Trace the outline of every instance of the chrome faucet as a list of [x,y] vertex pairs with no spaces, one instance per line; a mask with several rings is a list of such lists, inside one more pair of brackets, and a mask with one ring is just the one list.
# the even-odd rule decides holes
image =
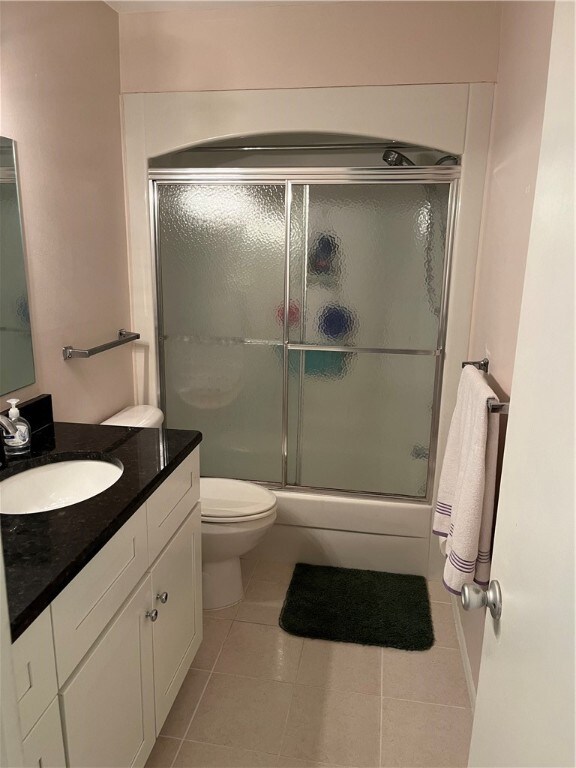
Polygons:
[[4,432],[13,436],[17,434],[18,431],[12,420],[8,417],[4,416],[0,414],[0,424]]

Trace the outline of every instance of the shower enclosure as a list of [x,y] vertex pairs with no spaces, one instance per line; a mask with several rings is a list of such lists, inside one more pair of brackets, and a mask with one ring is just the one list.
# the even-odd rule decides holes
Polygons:
[[199,429],[204,433],[201,474],[251,480],[274,487],[326,489],[427,500],[432,488],[447,306],[447,284],[460,167],[439,165],[423,167],[365,168],[155,169],[150,172],[151,207],[157,266],[158,323],[162,406],[169,427]]

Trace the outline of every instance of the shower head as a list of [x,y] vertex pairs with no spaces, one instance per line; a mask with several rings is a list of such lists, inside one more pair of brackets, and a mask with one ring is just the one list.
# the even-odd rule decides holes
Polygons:
[[457,156],[449,154],[442,157],[436,161],[435,165],[459,165],[459,160]]
[[384,152],[382,158],[389,166],[397,167],[402,166],[413,166],[416,164],[407,157],[398,151],[389,149]]

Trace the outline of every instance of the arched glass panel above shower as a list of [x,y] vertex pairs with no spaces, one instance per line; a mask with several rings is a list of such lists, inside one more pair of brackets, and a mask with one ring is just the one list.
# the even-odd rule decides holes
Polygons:
[[[458,166],[460,158],[440,150],[406,143],[399,140],[387,140],[347,134],[305,133],[275,133],[229,138],[182,149],[149,159],[150,169],[203,168],[327,167],[339,168],[376,168],[399,164],[399,158],[390,157],[390,151],[406,158],[407,163],[420,167],[449,164]],[[383,157],[385,153],[389,154],[387,160]]]
[[157,268],[161,394],[169,427],[201,429],[204,434],[201,474],[252,480],[275,486],[326,489],[428,500],[432,490],[447,308],[447,287],[459,173],[459,158],[434,149],[363,137],[326,134],[278,134],[230,139],[170,153],[149,162]]

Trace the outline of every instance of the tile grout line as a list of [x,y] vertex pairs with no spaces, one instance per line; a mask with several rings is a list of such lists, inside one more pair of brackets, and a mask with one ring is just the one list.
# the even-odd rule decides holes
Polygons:
[[361,691],[353,690],[346,688],[341,688],[325,685],[321,685],[297,682],[292,682],[276,678],[260,676],[244,675],[238,673],[222,672],[215,670],[212,674],[221,676],[252,680],[257,681],[265,681],[279,683],[285,685],[297,685],[300,687],[310,689],[317,689],[339,693],[365,697],[374,699],[383,698],[377,693],[368,693]]
[[380,697],[383,699],[398,701],[403,701],[411,703],[421,704],[427,706],[437,706],[449,708],[454,709],[458,709],[471,712],[471,707],[451,704],[445,704],[437,702],[425,701],[420,700],[416,699],[408,699],[399,697],[385,696]]
[[278,755],[280,757],[282,756],[282,752],[284,745],[288,723],[296,686],[303,654],[305,637],[303,638],[296,670],[296,676],[294,681],[291,685],[291,695],[290,700],[282,733]]
[[254,566],[251,571],[248,579],[244,588],[244,584],[243,586],[243,601],[246,597],[246,594],[250,585],[250,584],[253,579],[254,574],[260,561],[259,559],[256,559]]
[[[196,738],[194,739],[183,739],[183,742],[187,742],[189,744],[198,744],[218,747],[223,749],[232,750],[242,750],[261,755],[266,755],[267,757],[274,758],[279,757],[278,753],[264,751],[261,749],[255,749],[235,744],[224,744],[214,741],[207,741]],[[346,768],[345,766],[341,768]],[[340,766],[336,767],[340,768]]]
[[456,646],[450,646],[440,645],[435,643],[429,650],[433,648],[437,648],[445,650],[459,651],[459,648]]
[[218,661],[222,653],[224,646],[228,639],[231,633],[233,625],[235,620],[231,620],[230,625],[222,642],[219,650],[216,656],[212,666],[210,670],[211,676],[215,673],[215,669]]
[[233,620],[232,620],[223,641],[210,670],[202,670],[204,671],[208,671],[208,677],[193,711],[178,748],[172,761],[170,768],[174,766],[176,760],[181,750],[187,734],[205,693],[209,683],[214,673],[214,669],[219,658],[225,643],[231,631]]
[[212,676],[212,672],[209,672],[208,677],[204,686],[201,694],[194,708],[191,716],[187,726],[184,732],[184,736],[180,740],[180,744],[175,754],[170,767],[174,766],[176,760],[182,748],[185,739],[184,737],[188,731],[190,727],[192,721],[203,697],[209,682]]
[[[212,665],[209,670],[198,670],[208,672],[208,677],[204,686],[201,694],[191,716],[185,731],[184,735],[180,740],[176,737],[170,737],[180,742],[179,746],[169,768],[173,767],[183,746],[184,741],[190,741],[186,737],[211,679],[214,674],[226,674],[215,672],[216,666],[221,655],[225,644],[232,630],[233,625],[237,617],[231,619],[219,619],[230,621],[230,625],[222,642],[220,648]],[[244,599],[257,567],[259,560],[257,560],[244,588]],[[283,736],[286,729],[290,706],[289,706],[283,731]],[[298,665],[299,666],[302,652],[303,644],[302,645]],[[292,688],[291,703],[294,690],[293,684],[291,684]],[[240,675],[231,675],[237,677],[247,677]],[[209,742],[201,742],[194,740],[198,743],[211,743]],[[248,678],[251,679],[267,679],[265,678]],[[279,756],[279,753],[269,753]],[[280,748],[281,750],[283,737],[282,737]],[[257,622],[250,622],[256,624]],[[191,666],[190,669],[195,668]]]

